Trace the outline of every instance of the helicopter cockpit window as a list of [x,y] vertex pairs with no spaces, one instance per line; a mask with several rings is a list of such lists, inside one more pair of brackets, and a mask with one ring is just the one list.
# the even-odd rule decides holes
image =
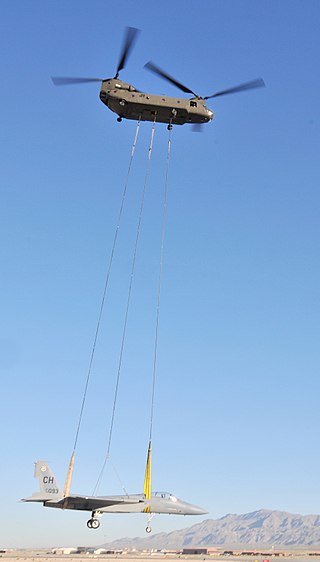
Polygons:
[[195,101],[190,101],[190,106],[193,107],[197,107],[197,102]]

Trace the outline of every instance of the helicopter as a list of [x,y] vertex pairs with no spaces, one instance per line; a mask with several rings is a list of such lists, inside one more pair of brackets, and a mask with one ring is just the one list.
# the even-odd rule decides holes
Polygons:
[[127,27],[118,65],[114,77],[105,79],[97,78],[62,77],[51,77],[55,86],[96,82],[101,82],[100,99],[109,109],[118,115],[117,119],[118,123],[125,119],[166,123],[170,131],[173,125],[193,124],[196,131],[204,124],[214,120],[214,112],[206,106],[206,100],[225,95],[236,93],[265,86],[264,80],[260,78],[220,91],[208,96],[201,96],[177,80],[150,61],[144,67],[171,83],[185,93],[193,95],[190,99],[141,92],[132,85],[118,79],[119,73],[125,67],[127,60],[139,33],[138,29],[131,27]]

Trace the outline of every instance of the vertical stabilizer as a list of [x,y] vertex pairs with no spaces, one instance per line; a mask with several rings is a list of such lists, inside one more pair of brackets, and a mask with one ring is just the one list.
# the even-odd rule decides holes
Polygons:
[[144,484],[144,493],[146,500],[150,500],[152,495],[152,452],[151,441],[150,439],[148,449],[146,466]]
[[72,480],[74,465],[75,455],[74,451],[73,451],[68,468],[68,470],[64,487],[64,489],[63,493],[64,497],[68,497],[70,494],[70,492]]
[[40,491],[35,493],[29,498],[24,499],[23,501],[41,501],[54,500],[56,501],[62,498],[62,490],[55,476],[55,475],[46,461],[36,461],[35,466],[34,476],[39,482]]

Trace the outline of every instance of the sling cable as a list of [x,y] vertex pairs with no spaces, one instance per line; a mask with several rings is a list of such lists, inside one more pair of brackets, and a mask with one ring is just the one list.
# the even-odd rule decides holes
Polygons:
[[[163,272],[164,243],[165,237],[165,230],[167,214],[168,177],[169,173],[169,167],[171,151],[171,128],[169,128],[169,134],[167,150],[165,181],[162,218],[162,224],[161,243],[159,268],[158,287],[157,298],[156,321],[155,329],[154,352],[152,379],[151,407],[150,412],[150,423],[149,440],[146,465],[144,484],[144,493],[146,500],[151,500],[152,494],[152,437],[153,429],[154,403],[156,376],[159,325],[160,307]],[[150,523],[154,515],[151,511],[150,505],[143,510],[147,515],[147,521],[146,532],[150,534],[151,530]]]
[[74,467],[75,457],[78,442],[79,434],[83,416],[91,374],[100,327],[103,312],[108,288],[110,275],[120,227],[121,220],[123,212],[131,170],[140,127],[140,120],[139,118],[136,128],[134,138],[131,149],[131,154],[121,200],[117,223],[114,235],[113,242],[108,264],[105,282],[97,321],[89,363],[81,406],[72,453],[69,464],[63,492],[66,503],[70,492]]
[[[106,454],[93,493],[95,495],[101,483],[108,459],[110,462],[110,453],[112,438],[115,416],[116,408],[119,386],[122,364],[123,355],[125,342],[127,326],[132,290],[133,280],[135,271],[136,259],[141,227],[144,207],[145,197],[148,185],[149,176],[155,129],[156,119],[156,115],[155,117],[151,132],[150,142],[148,152],[148,156],[147,165],[141,198],[139,215],[133,254],[130,278],[125,315],[123,329],[120,352],[119,356],[117,374],[114,395],[113,407],[112,411],[109,434]],[[122,486],[126,495],[128,495],[124,487]]]
[[[151,408],[150,413],[150,428],[148,450],[144,483],[144,493],[146,500],[151,500],[152,494],[152,437],[155,388],[159,321],[162,279],[165,229],[167,205],[168,177],[171,146],[171,132],[169,129],[169,135],[167,153],[163,210],[161,245],[159,271],[156,318],[152,380]],[[155,119],[152,127],[150,143],[148,153],[148,160],[141,200],[139,217],[134,248],[124,323],[114,395],[108,442],[106,455],[96,484],[93,493],[95,495],[102,479],[107,461],[111,462],[110,457],[110,453],[118,393],[126,334],[128,316],[129,312],[138,245],[143,213],[145,196],[148,184],[150,165],[155,128]],[[122,200],[116,232],[112,249],[106,281],[99,315],[85,388],[76,435],[74,447],[69,465],[64,491],[64,495],[67,503],[70,491],[75,454],[90,377],[91,371],[99,330],[110,274],[113,256],[115,248],[125,196],[127,186],[139,128],[139,123],[138,123],[135,137],[133,145],[126,183]],[[150,522],[154,515],[151,510],[149,505],[145,510],[147,514],[147,524],[146,531],[151,532]],[[94,517],[99,517],[100,513],[96,509]],[[124,487],[123,487],[125,494],[128,495]]]

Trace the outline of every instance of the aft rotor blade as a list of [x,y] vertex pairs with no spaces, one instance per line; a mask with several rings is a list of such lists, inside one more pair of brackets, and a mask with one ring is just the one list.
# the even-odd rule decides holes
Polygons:
[[127,27],[126,29],[126,33],[124,42],[121,55],[120,58],[115,77],[117,78],[120,71],[125,67],[126,61],[135,42],[140,31],[139,29],[131,27]]
[[78,84],[94,82],[102,82],[102,78],[91,78],[71,77],[51,77],[52,81],[53,82],[55,86],[67,85]]
[[190,89],[179,82],[172,77],[154,64],[150,60],[149,62],[145,64],[145,68],[146,68],[151,71],[165,79],[177,87],[184,92],[192,94],[196,97],[198,97],[198,95]]
[[241,92],[246,90],[258,88],[265,87],[265,83],[263,79],[262,78],[258,78],[258,79],[244,83],[234,87],[221,91],[215,93],[215,94],[208,96],[204,97],[205,100],[220,96]]

